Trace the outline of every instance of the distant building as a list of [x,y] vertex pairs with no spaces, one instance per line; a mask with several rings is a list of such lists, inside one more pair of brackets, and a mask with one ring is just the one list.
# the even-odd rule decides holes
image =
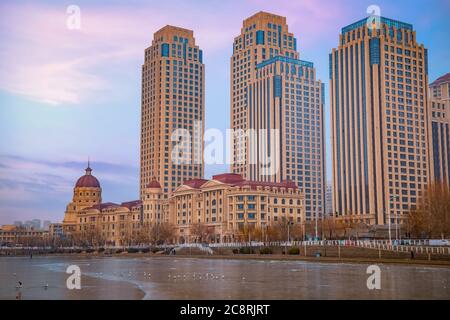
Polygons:
[[429,85],[429,111],[430,127],[429,131],[430,137],[430,145],[429,143],[431,161],[430,162],[432,177],[434,181],[449,184],[450,180],[450,130],[449,126],[450,122],[450,73],[447,74],[439,78]]
[[48,228],[48,233],[50,238],[61,238],[63,235],[63,224],[61,223],[51,223]]
[[333,211],[333,207],[332,203],[333,199],[332,185],[327,185],[326,190],[326,215],[329,216],[334,216]]
[[45,230],[49,230],[49,227],[51,223],[52,222],[48,220],[44,220],[42,225],[42,229]]
[[48,236],[48,232],[41,230],[28,229],[21,227],[17,227],[14,225],[3,225],[0,229],[0,245],[21,245],[25,246],[34,245],[40,245],[46,240]]
[[23,226],[23,222],[21,221],[14,221],[14,225],[17,227],[19,227]]
[[27,221],[24,221],[23,226],[25,228],[30,229],[34,228],[33,222],[29,220],[25,220]]
[[36,230],[40,230],[42,229],[41,220],[39,219],[33,219],[31,222],[31,224],[35,231]]

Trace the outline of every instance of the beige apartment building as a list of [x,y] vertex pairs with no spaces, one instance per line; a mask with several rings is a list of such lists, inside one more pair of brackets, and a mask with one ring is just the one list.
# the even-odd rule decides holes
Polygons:
[[300,60],[294,35],[289,32],[285,17],[263,12],[259,12],[244,21],[241,34],[234,39],[233,52],[231,59],[231,126],[234,132],[231,172],[240,174],[246,179],[259,181],[276,182],[291,180],[298,186],[304,195],[304,207],[306,218],[311,219],[322,216],[325,209],[324,197],[325,191],[324,128],[323,120],[324,94],[323,84],[316,80],[316,73],[312,62]]
[[429,102],[429,110],[430,128],[429,132],[430,136],[430,158],[431,174],[434,181],[449,184],[450,182],[450,133],[449,129],[450,119],[450,73],[448,73],[439,78],[429,85],[429,90],[428,94]]
[[[142,69],[141,141],[140,180],[141,198],[145,188],[153,178],[160,181],[165,196],[186,180],[202,177],[204,172],[203,163],[203,146],[204,116],[205,112],[204,103],[205,74],[202,50],[197,46],[193,35],[193,31],[173,26],[165,26],[154,34],[152,45],[145,50],[145,59]],[[186,136],[188,132],[190,137]]]
[[211,180],[198,179],[187,182],[176,189],[169,200],[169,211],[171,222],[175,227],[179,242],[193,242],[199,240],[198,235],[193,232],[195,225],[202,225],[207,228],[209,241],[218,242],[230,242],[242,239],[243,228],[258,228],[263,231],[269,226],[280,224],[302,224],[305,220],[302,194],[294,182],[281,182],[277,183],[253,181],[246,180],[239,174],[226,173],[213,176]]
[[368,19],[361,20],[343,28],[339,40],[339,46],[329,55],[330,65],[331,135],[332,144],[333,182],[333,210],[337,216],[343,219],[379,225],[387,224],[390,217],[392,223],[401,223],[410,209],[414,209],[423,190],[429,181],[430,171],[428,153],[428,121],[427,98],[428,74],[427,49],[421,44],[417,43],[416,34],[411,24],[381,17],[377,23],[367,23]]

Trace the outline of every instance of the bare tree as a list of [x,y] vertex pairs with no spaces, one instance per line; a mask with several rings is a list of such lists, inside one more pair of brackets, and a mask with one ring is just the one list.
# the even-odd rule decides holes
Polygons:
[[434,183],[429,185],[421,197],[417,206],[414,210],[411,210],[408,218],[407,225],[408,230],[415,236],[428,238],[435,237],[439,237],[444,238],[450,235],[450,190],[448,185],[440,183]]
[[190,228],[190,233],[194,238],[194,242],[201,242],[205,240],[208,235],[208,229],[206,225],[202,223],[194,223]]
[[163,223],[159,224],[155,224],[151,227],[150,236],[151,242],[155,244],[160,244],[170,242],[175,236],[175,231],[172,225],[168,223]]

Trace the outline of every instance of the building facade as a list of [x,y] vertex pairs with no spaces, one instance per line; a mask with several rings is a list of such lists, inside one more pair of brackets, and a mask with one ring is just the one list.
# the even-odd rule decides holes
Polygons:
[[429,181],[427,88],[428,82],[428,64],[427,49],[416,41],[416,34],[413,25],[381,17],[376,23],[367,23],[368,19],[364,19],[343,28],[339,40],[339,46],[330,53],[330,84],[333,181],[333,210],[340,218],[371,224],[382,225],[388,223],[389,216],[392,223],[401,223],[409,210],[415,208],[419,196]]
[[430,157],[431,175],[433,180],[440,183],[444,183],[448,185],[450,182],[450,133],[449,129],[450,119],[450,72],[430,84],[428,95],[429,99],[430,139]]
[[145,188],[153,178],[161,182],[163,191],[166,196],[184,181],[203,177],[203,158],[204,106],[205,70],[202,51],[196,44],[193,35],[193,31],[173,26],[165,26],[154,34],[154,38],[150,47],[145,50],[145,61],[142,67],[141,134],[140,179],[141,199]]
[[78,179],[73,190],[73,194],[72,201],[67,205],[63,221],[63,232],[69,235],[78,230],[77,226],[78,220],[78,214],[81,210],[101,204],[102,200],[101,194],[102,190],[98,179],[92,175],[92,170],[88,162],[88,165],[83,176]]
[[[200,179],[187,180],[166,197],[160,184],[155,178],[145,187],[143,200],[120,203],[101,203],[101,190],[99,181],[91,174],[92,170],[88,167],[86,174],[77,180],[72,201],[68,204],[62,228],[65,236],[73,240],[75,244],[108,245],[123,246],[149,242],[152,226],[164,225],[173,231],[171,241],[177,243],[201,241],[216,242],[229,242],[241,239],[244,229],[258,229],[264,231],[269,226],[280,224],[301,224],[305,223],[303,196],[294,182],[270,182],[250,181],[237,174],[229,174],[214,175],[212,180]],[[51,227],[51,234],[55,232]]]
[[49,235],[48,231],[37,229],[32,228],[20,227],[13,225],[4,225],[0,227],[0,246],[6,245],[10,245],[31,246],[41,245],[48,239]]
[[52,238],[60,238],[64,236],[63,227],[62,223],[50,223],[48,230],[49,237]]
[[324,85],[316,79],[316,73],[312,62],[299,60],[295,36],[289,32],[285,17],[263,12],[259,12],[244,21],[240,35],[234,39],[233,54],[231,60],[231,125],[235,134],[233,138],[232,171],[250,180],[273,182],[288,180],[295,182],[305,196],[304,208],[307,220],[322,216],[325,207],[324,198],[325,191],[324,134],[323,114],[324,100]]
[[331,184],[327,184],[326,189],[325,199],[326,203],[326,216],[331,217],[329,216],[334,216],[333,207],[333,189]]
[[169,201],[169,210],[170,222],[174,225],[179,242],[192,242],[199,241],[199,227],[203,226],[206,230],[207,238],[203,241],[224,242],[230,242],[242,239],[244,229],[253,229],[257,228],[264,232],[268,226],[279,224],[302,224],[305,220],[302,194],[294,182],[282,182],[276,183],[245,180],[242,175],[227,173],[213,176],[212,180],[197,179],[186,182],[175,190]]

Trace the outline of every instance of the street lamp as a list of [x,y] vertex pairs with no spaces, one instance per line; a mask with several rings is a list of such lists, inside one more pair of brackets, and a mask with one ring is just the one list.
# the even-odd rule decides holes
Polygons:
[[388,207],[388,228],[389,238],[389,242],[392,246],[391,231],[391,204],[392,200],[399,197],[398,195],[394,195],[389,198]]
[[287,224],[287,242],[285,246],[285,253],[287,256],[287,245],[288,241],[290,244],[290,225],[294,223],[288,219]]

